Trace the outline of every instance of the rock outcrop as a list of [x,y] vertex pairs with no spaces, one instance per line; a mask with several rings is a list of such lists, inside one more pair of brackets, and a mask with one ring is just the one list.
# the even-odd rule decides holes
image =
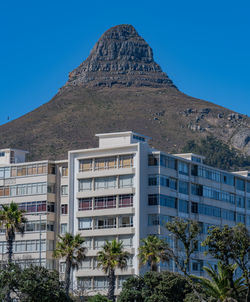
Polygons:
[[145,86],[158,88],[175,87],[173,83],[164,72],[162,72],[161,67],[153,60],[153,52],[151,48],[142,37],[140,37],[135,29],[132,25],[118,25],[107,30],[96,43],[89,56],[83,63],[69,74],[69,79],[65,86],[101,87],[124,86],[132,86],[141,87]]

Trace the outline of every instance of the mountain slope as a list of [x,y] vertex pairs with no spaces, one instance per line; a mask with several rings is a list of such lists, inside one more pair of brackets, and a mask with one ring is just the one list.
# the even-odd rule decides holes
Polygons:
[[152,50],[131,25],[121,25],[110,29],[104,33],[92,50],[90,55],[81,65],[71,72],[68,81],[51,101],[16,120],[0,126],[0,148],[9,147],[21,148],[30,151],[30,159],[66,158],[68,150],[98,146],[94,136],[96,133],[132,130],[152,137],[152,146],[168,152],[178,152],[183,148],[187,141],[192,139],[197,140],[208,135],[212,135],[250,155],[250,119],[246,116],[238,114],[212,103],[190,97],[179,91],[168,77],[154,61]]

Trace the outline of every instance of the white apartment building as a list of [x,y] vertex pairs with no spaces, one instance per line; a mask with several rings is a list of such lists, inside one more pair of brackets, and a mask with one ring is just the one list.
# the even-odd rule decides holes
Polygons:
[[[116,294],[119,294],[123,281],[131,275],[146,272],[147,267],[140,268],[137,256],[140,240],[151,234],[155,234],[166,240],[172,248],[182,256],[183,250],[182,246],[169,235],[165,227],[166,222],[175,217],[189,218],[199,221],[202,231],[199,240],[199,246],[191,261],[190,270],[193,274],[203,275],[202,266],[209,264],[216,265],[216,261],[203,254],[204,250],[200,244],[206,235],[209,226],[227,224],[231,226],[241,221],[250,229],[250,179],[248,171],[231,173],[204,165],[202,156],[189,153],[172,155],[151,148],[148,143],[149,138],[130,131],[125,132],[98,134],[99,142],[98,148],[69,151],[67,160],[52,162],[48,161],[32,163],[13,163],[2,160],[0,155],[0,203],[7,203],[13,200],[21,205],[26,202],[46,201],[46,206],[42,217],[36,209],[35,216],[26,209],[28,219],[37,223],[41,219],[46,225],[46,229],[42,233],[42,239],[46,242],[41,253],[39,248],[35,250],[29,251],[28,240],[38,240],[41,235],[40,229],[36,231],[27,231],[22,238],[17,237],[17,241],[26,241],[26,251],[20,252],[16,249],[15,257],[20,261],[28,256],[38,263],[42,256],[42,261],[49,267],[57,267],[62,274],[64,270],[63,260],[58,263],[53,260],[51,250],[55,247],[56,235],[68,231],[74,234],[80,233],[85,239],[85,245],[87,249],[87,256],[80,266],[79,270],[73,273],[73,288],[83,288],[89,294],[99,292],[104,294],[108,286],[106,276],[97,266],[97,253],[106,241],[116,239],[123,242],[124,248],[130,253],[127,270],[116,272]],[[33,184],[44,183],[44,189],[43,193],[23,189],[26,195],[11,196],[1,195],[2,190],[15,185]],[[159,269],[177,271],[176,265],[172,261],[160,264]],[[9,174],[8,169],[24,166],[26,170],[23,175]],[[37,165],[36,174],[28,175],[28,166]],[[5,241],[4,235],[0,236],[3,257]],[[38,173],[41,164],[47,165],[43,173]],[[1,174],[6,168],[7,174]],[[19,160],[24,158],[19,153]],[[53,212],[50,206],[54,205]]]

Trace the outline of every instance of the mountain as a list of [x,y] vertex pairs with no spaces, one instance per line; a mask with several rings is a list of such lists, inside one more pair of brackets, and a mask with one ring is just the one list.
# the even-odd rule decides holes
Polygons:
[[131,25],[118,25],[107,30],[96,43],[89,56],[82,64],[70,73],[68,81],[50,101],[31,112],[15,120],[0,126],[0,148],[13,147],[30,151],[29,159],[33,160],[44,159],[57,159],[66,158],[68,150],[97,146],[96,133],[133,130],[146,135],[152,137],[151,145],[167,152],[180,152],[189,140],[197,141],[209,135],[214,137],[246,154],[250,155],[250,118],[209,102],[194,98],[182,93],[154,60],[152,49]]

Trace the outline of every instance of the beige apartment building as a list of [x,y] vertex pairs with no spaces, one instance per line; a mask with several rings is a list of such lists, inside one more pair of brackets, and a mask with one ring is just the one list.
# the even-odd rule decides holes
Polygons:
[[[199,221],[202,230],[199,240],[199,246],[191,261],[190,270],[193,274],[203,275],[202,267],[208,263],[216,267],[216,260],[203,255],[204,250],[200,244],[206,235],[209,226],[227,224],[231,226],[241,221],[250,229],[250,175],[248,171],[230,173],[203,164],[204,157],[190,153],[172,155],[151,148],[148,143],[149,138],[131,131],[123,132],[98,134],[99,144],[98,148],[69,151],[67,160],[57,161],[25,162],[25,151],[6,149],[0,151],[0,204],[15,201],[25,210],[28,221],[24,236],[17,235],[14,250],[14,260],[24,265],[34,263],[57,269],[63,274],[65,265],[63,261],[57,262],[52,258],[52,252],[55,247],[57,235],[67,232],[84,235],[87,252],[86,258],[81,264],[79,270],[72,273],[73,287],[83,289],[86,294],[105,293],[108,285],[106,276],[97,266],[97,254],[105,242],[115,239],[123,242],[124,247],[130,254],[127,270],[116,272],[116,294],[119,294],[122,284],[129,276],[145,272],[148,268],[140,268],[137,256],[140,240],[150,234],[154,234],[166,240],[182,258],[183,254],[183,247],[169,235],[164,224],[177,216]],[[4,233],[0,234],[0,250],[3,261],[6,257],[6,245]],[[169,263],[160,263],[159,270],[179,271],[171,260]]]

